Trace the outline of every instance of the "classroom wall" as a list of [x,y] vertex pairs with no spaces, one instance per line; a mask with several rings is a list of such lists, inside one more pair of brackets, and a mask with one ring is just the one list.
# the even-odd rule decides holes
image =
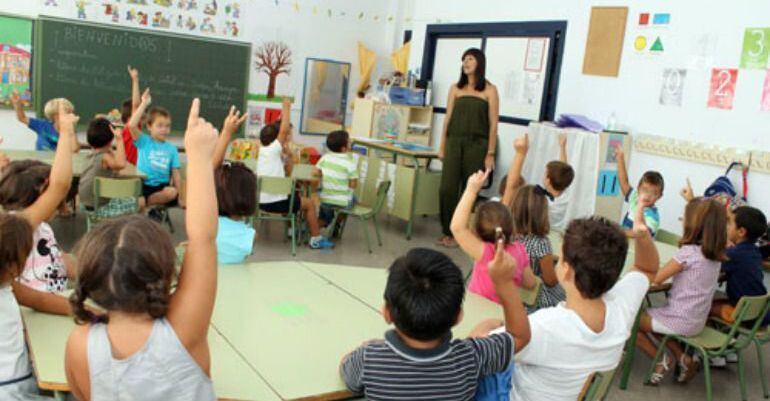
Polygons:
[[[416,0],[400,4],[413,19],[401,28],[414,30],[410,68],[417,68],[421,65],[425,28],[427,24],[438,23],[563,20],[568,22],[556,113],[581,113],[605,124],[614,111],[618,123],[633,132],[647,133],[714,144],[766,151],[770,150],[770,112],[759,112],[760,94],[766,71],[757,70],[739,70],[733,111],[706,108],[711,67],[738,68],[744,31],[748,27],[769,27],[770,3],[759,0],[707,4],[695,1],[633,1],[494,0],[472,3],[462,0]],[[582,75],[582,66],[591,6],[629,6],[629,16],[619,77],[611,78]],[[664,174],[668,188],[660,202],[663,228],[677,232],[681,231],[680,217],[684,204],[677,193],[689,176],[697,192],[701,191],[721,173],[719,168],[660,157],[636,152],[630,158],[630,180],[635,181],[647,169],[658,169]],[[696,41],[704,34],[711,34],[715,41],[712,63],[702,69],[690,67],[685,81],[682,107],[662,106],[658,104],[664,68],[689,68],[697,52]],[[631,46],[637,32],[636,21],[640,12],[671,12],[671,23],[665,35],[665,53],[660,56],[637,56]],[[770,214],[770,175],[754,173],[750,175],[750,203]],[[507,169],[512,155],[510,144],[513,138],[524,131],[521,127],[502,123],[499,129],[503,146],[498,161],[498,169]],[[438,116],[434,122],[438,138],[443,116]]]

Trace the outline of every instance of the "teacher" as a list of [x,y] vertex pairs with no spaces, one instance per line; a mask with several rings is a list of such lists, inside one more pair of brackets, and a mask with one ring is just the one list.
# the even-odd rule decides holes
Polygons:
[[452,248],[457,246],[450,230],[450,224],[461,194],[470,175],[485,168],[492,170],[495,164],[495,154],[499,113],[499,99],[496,87],[485,79],[486,57],[480,49],[471,48],[463,52],[461,74],[458,82],[450,88],[447,102],[447,106],[439,153],[439,158],[444,162],[439,193],[440,213],[443,235],[438,241],[439,245]]

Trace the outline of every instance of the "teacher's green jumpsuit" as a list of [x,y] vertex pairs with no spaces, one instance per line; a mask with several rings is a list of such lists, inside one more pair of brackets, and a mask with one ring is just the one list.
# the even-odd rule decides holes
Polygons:
[[441,222],[444,235],[451,236],[450,224],[461,195],[469,176],[479,170],[483,170],[488,147],[490,125],[489,118],[489,105],[486,100],[475,96],[460,96],[455,99],[453,110],[447,130],[441,182],[439,193]]

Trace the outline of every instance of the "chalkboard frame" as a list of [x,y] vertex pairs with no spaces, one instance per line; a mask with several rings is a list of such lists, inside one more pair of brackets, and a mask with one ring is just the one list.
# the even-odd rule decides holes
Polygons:
[[[203,38],[198,36],[147,29],[141,29],[137,28],[75,20],[41,15],[37,19],[33,19],[33,33],[32,37],[33,45],[31,82],[32,86],[32,100],[33,109],[39,118],[44,118],[43,108],[45,103],[41,98],[43,69],[34,66],[42,66],[43,48],[43,39],[42,30],[46,21],[100,28],[110,29],[123,32],[124,31],[182,39],[193,40],[210,43],[229,45],[240,45],[248,48],[248,56],[245,61],[246,73],[244,77],[244,86],[242,104],[236,106],[243,112],[247,112],[251,68],[252,48],[251,42],[219,39],[215,38]],[[183,137],[185,127],[180,123],[171,132],[170,137]],[[81,130],[87,126],[89,121],[93,116],[81,116],[77,129]],[[242,126],[233,136],[238,137],[243,137],[246,129]],[[216,127],[221,128],[222,121],[209,121]],[[175,117],[180,121],[186,121],[187,115]]]

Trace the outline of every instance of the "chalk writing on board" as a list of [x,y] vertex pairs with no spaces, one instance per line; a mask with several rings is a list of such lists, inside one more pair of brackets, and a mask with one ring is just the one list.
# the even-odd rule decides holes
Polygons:
[[128,32],[112,32],[108,31],[83,28],[76,25],[64,27],[64,35],[63,39],[66,41],[96,45],[119,47],[128,47],[134,49],[138,49],[145,52],[155,53],[158,49],[158,39],[148,36],[141,36],[133,35]]

